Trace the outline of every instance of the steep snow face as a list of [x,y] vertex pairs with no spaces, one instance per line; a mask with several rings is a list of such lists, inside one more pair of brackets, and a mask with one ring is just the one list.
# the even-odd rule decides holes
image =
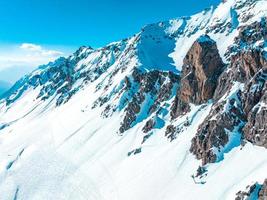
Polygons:
[[[208,37],[199,37],[206,33],[217,45],[221,56],[226,63],[232,52],[227,52],[228,46],[236,52],[242,49],[235,48],[234,37],[238,35],[240,27],[247,26],[267,16],[266,0],[229,0],[215,8],[211,8],[190,17],[185,17],[146,26],[137,34],[127,39],[112,43],[102,48],[82,47],[68,58],[62,58],[38,68],[18,81],[0,101],[0,199],[93,199],[130,199],[233,199],[236,193],[255,181],[262,183],[266,177],[267,165],[267,153],[266,149],[248,144],[241,148],[235,141],[240,141],[239,135],[232,134],[233,139],[220,154],[218,162],[206,165],[202,178],[195,176],[201,163],[189,151],[191,140],[196,134],[199,126],[206,118],[213,108],[212,101],[198,106],[190,104],[190,112],[172,121],[170,117],[170,108],[179,84],[180,73],[184,57],[195,40],[206,42]],[[266,51],[266,38],[261,39],[254,48],[259,47]],[[166,137],[171,127],[176,127],[176,134],[171,138]],[[243,85],[236,83],[236,91]]]
[[140,36],[140,40],[137,46],[138,52],[138,58],[144,69],[149,71],[157,69],[163,71],[172,71],[176,73],[180,72],[176,69],[173,59],[168,55],[170,54],[174,51],[175,45],[175,38],[170,35],[165,31],[166,27],[164,27],[164,23],[158,23],[160,24],[155,24],[149,25],[143,28],[141,33]]

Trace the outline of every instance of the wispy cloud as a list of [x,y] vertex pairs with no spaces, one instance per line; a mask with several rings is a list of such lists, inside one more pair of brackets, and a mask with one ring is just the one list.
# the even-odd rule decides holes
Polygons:
[[31,52],[37,53],[41,55],[39,56],[48,56],[55,57],[63,55],[64,53],[60,51],[55,50],[51,50],[43,49],[43,47],[42,46],[30,43],[24,43],[20,45],[20,48],[26,51]]
[[34,44],[30,43],[24,43],[20,45],[20,48],[25,50],[36,51],[42,51],[42,47],[39,45]]
[[71,48],[63,47],[51,47],[30,43],[24,43],[20,44],[14,44],[6,45],[0,44],[0,79],[3,80],[8,81],[19,78],[26,73],[32,70],[38,66],[47,63],[56,59],[61,56],[68,56],[72,50]]
[[57,49],[46,48],[40,45],[31,43],[21,43],[23,44],[12,45],[8,45],[0,46],[0,70],[15,66],[30,67],[36,67],[39,65],[49,63],[47,62],[52,61],[61,56],[65,56],[68,54],[67,53]]

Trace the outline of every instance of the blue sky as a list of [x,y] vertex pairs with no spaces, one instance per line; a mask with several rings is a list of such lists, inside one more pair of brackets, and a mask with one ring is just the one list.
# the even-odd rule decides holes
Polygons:
[[83,45],[90,45],[96,47],[104,45],[107,43],[127,37],[139,31],[142,26],[146,24],[159,21],[186,15],[190,15],[212,5],[217,5],[219,0],[141,0],[0,0],[0,39],[3,42],[20,43],[27,42],[50,45],[64,45],[77,47]]
[[0,81],[1,79],[1,69],[12,68],[32,67],[60,56],[64,56],[69,54],[82,45],[89,45],[93,47],[99,47],[109,43],[115,41],[128,37],[139,31],[143,25],[182,16],[193,14],[213,5],[217,5],[221,0],[136,0],[0,0]]

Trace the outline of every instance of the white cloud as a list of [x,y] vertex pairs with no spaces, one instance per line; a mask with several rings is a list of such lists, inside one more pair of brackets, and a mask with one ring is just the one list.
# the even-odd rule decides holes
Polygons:
[[48,50],[44,49],[39,45],[34,44],[30,43],[24,43],[20,45],[20,49],[22,49],[26,51],[38,53],[43,56],[48,56],[55,57],[63,55],[63,52],[54,50]]
[[53,49],[43,47],[43,46],[31,43],[21,43],[23,44],[15,45],[1,45],[0,48],[0,74],[2,69],[10,68],[16,66],[20,66],[24,67],[26,66],[31,68],[36,67],[40,65],[45,64],[56,59],[61,56],[66,56],[67,54],[59,50],[53,48]]
[[39,45],[34,44],[30,43],[24,43],[20,45],[20,48],[25,50],[36,51],[42,51],[42,47]]
[[47,56],[55,56],[53,57],[58,56],[64,55],[63,54],[63,53],[59,51],[52,50],[48,50],[46,51],[42,51],[42,55]]
[[[20,44],[9,44],[11,45],[0,44],[0,79],[11,82],[15,81],[12,79],[17,79],[35,68],[40,65],[45,64],[56,59],[61,56],[68,56],[74,49],[67,47],[49,47],[51,48],[41,46],[41,45],[29,43],[24,43]],[[17,74],[14,78],[10,78],[13,73]],[[11,76],[6,76],[7,73]]]

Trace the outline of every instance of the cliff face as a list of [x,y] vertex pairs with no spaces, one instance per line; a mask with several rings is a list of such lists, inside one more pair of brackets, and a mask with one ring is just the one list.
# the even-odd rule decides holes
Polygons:
[[222,71],[223,71],[224,65],[220,56],[217,49],[216,42],[212,40],[209,36],[203,35],[196,40],[186,55],[184,59],[184,64],[182,68],[181,82],[180,83],[181,86],[177,92],[177,95],[174,102],[172,110],[172,117],[174,118],[189,111],[189,103],[200,105],[199,104],[205,103],[212,98],[217,84],[217,80]]
[[[119,131],[122,133],[126,131],[135,125],[140,119],[148,117],[158,112],[162,109],[161,104],[167,101],[174,96],[174,91],[177,87],[179,82],[180,77],[172,72],[162,72],[157,70],[146,73],[142,73],[139,69],[135,69],[132,74],[133,79],[131,81],[129,85],[123,93],[131,93],[131,91],[135,90],[136,92],[132,94],[132,97],[128,97],[130,101],[125,110],[125,115],[121,123]],[[149,119],[143,129],[145,133],[149,132],[156,126],[156,122],[152,119]],[[143,104],[146,104],[146,113],[142,112],[142,108]]]
[[[255,88],[253,88],[253,91],[249,93],[249,96],[252,92],[252,96],[254,93],[255,97],[252,101],[253,103],[248,104],[247,100],[245,105],[246,105],[245,109],[249,107],[252,107],[249,113],[248,111],[247,119],[247,123],[243,129],[244,134],[244,138],[250,142],[254,143],[253,144],[267,148],[267,81],[266,83],[267,77],[267,70],[265,70],[265,73],[261,76],[261,80],[260,84],[262,84],[261,89],[262,90],[255,91]],[[251,100],[251,95],[249,98],[251,102]],[[254,102],[254,108],[253,106],[252,108]]]
[[239,191],[236,195],[236,196],[235,200],[246,200],[251,199],[266,200],[267,196],[267,180],[266,178],[262,184],[261,184],[257,182],[251,185],[249,185],[247,186],[245,191]]
[[[208,163],[215,162],[222,159],[222,155],[226,146],[230,144],[234,133],[239,138],[235,143],[239,144],[247,140],[257,145],[266,147],[266,89],[267,67],[265,54],[262,50],[251,47],[250,44],[255,44],[259,40],[265,40],[267,35],[266,30],[266,19],[262,19],[261,23],[254,23],[249,28],[250,32],[248,35],[248,27],[241,28],[240,34],[235,40],[239,47],[242,47],[241,44],[248,44],[244,49],[235,49],[237,52],[229,57],[230,63],[227,69],[221,75],[214,93],[214,105],[209,115],[203,123],[199,127],[198,132],[192,140],[190,151],[195,154],[198,159],[202,159],[203,166]],[[229,50],[233,51],[233,46]]]

